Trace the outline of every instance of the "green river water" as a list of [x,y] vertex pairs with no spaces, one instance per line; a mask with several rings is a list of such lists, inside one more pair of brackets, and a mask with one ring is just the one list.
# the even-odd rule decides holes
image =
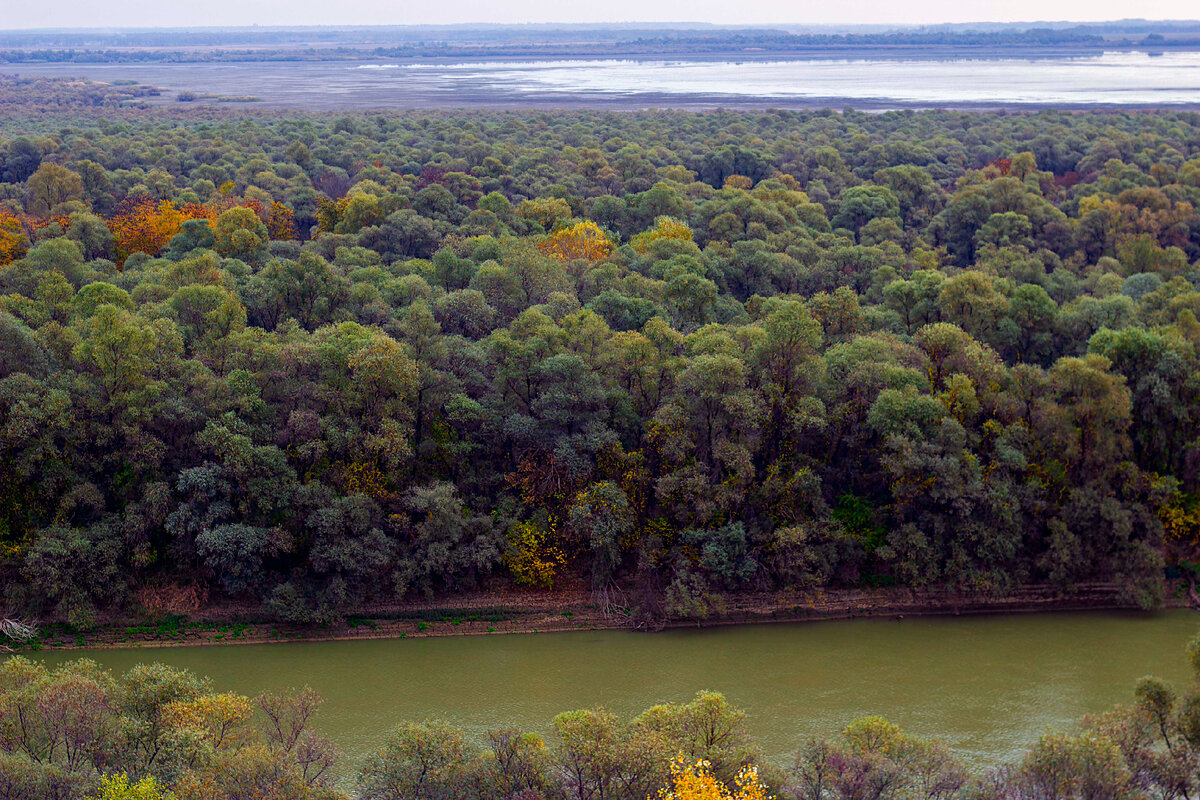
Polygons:
[[832,734],[855,717],[880,713],[915,734],[940,737],[978,767],[1012,758],[1046,729],[1068,727],[1082,716],[1130,700],[1135,679],[1152,672],[1181,686],[1188,678],[1183,648],[1200,628],[1200,616],[1186,610],[1153,614],[1089,613],[867,620],[713,628],[646,634],[613,631],[545,634],[43,653],[36,656],[52,664],[84,655],[116,670],[153,659],[211,676],[218,688],[252,694],[267,688],[310,685],[328,699],[316,722],[354,761],[380,744],[398,720],[439,718],[479,733],[505,723],[548,733],[551,718],[560,711],[602,705],[628,715],[663,701],[687,701],[700,689],[717,689],[748,712],[750,729],[773,759],[786,760],[808,734]]

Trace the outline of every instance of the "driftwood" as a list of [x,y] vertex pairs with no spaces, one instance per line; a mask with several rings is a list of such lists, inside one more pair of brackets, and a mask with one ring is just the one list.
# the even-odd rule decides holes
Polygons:
[[1188,576],[1188,605],[1194,610],[1200,610],[1200,596],[1197,592],[1195,575],[1189,571]]
[[[8,618],[0,618],[0,642],[4,639],[13,642],[23,642],[31,640],[38,636],[39,628],[36,622],[29,622]],[[11,651],[11,647],[5,644],[0,644],[0,651]]]
[[611,622],[616,621],[627,624],[632,618],[630,607],[624,591],[614,582],[610,580],[608,583],[594,590],[593,599],[595,605],[606,620]]

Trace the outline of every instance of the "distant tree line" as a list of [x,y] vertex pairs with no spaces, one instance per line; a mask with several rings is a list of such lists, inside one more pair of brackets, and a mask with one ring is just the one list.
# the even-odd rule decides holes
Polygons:
[[[910,29],[865,33],[797,33],[771,29],[651,30],[603,29],[576,32],[549,30],[508,35],[469,36],[463,33],[389,36],[382,31],[349,32],[341,36],[333,32],[309,36],[295,32],[245,34],[241,32],[196,34],[190,36],[126,34],[109,36],[74,34],[36,36],[0,33],[0,63],[92,63],[292,61],[453,58],[609,58],[621,56],[749,56],[769,54],[817,55],[825,51],[861,50],[865,55],[897,48],[908,54],[919,48],[964,48],[969,51],[992,48],[1062,48],[1083,49],[1155,47],[1200,49],[1200,28],[1185,25],[1162,32],[1112,31],[1088,26],[990,30]],[[206,48],[196,47],[198,37],[209,44]]]

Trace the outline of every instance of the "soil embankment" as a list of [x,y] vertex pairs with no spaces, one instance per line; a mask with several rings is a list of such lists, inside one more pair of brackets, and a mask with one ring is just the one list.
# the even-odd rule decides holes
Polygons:
[[[530,633],[633,628],[626,616],[605,612],[597,596],[586,590],[546,592],[502,591],[442,598],[427,602],[365,608],[340,623],[320,626],[287,625],[264,619],[244,608],[228,605],[211,606],[188,615],[168,615],[151,622],[114,619],[89,632],[77,632],[58,625],[47,626],[33,649],[196,646],[203,645]],[[723,610],[701,620],[672,620],[663,627],[703,627],[719,625],[817,621],[858,618],[1128,609],[1115,584],[1084,584],[1067,594],[1045,586],[1026,586],[1002,596],[966,595],[947,591],[886,588],[797,593],[747,593],[726,597]],[[1169,597],[1167,607],[1186,607],[1185,597]]]

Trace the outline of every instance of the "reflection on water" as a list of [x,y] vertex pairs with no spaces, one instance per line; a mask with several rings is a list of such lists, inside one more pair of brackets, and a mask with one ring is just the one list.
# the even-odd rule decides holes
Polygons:
[[[706,94],[776,98],[836,98],[930,104],[985,103],[1085,104],[1090,103],[1200,103],[1200,53],[1175,53],[1154,57],[1146,53],[1108,53],[1089,57],[1041,59],[839,59],[771,61],[612,61],[470,64],[446,66],[398,66],[397,80],[406,72],[433,71],[444,73],[448,88],[481,82],[525,90],[612,94]],[[363,65],[380,68],[394,65]]]
[[134,79],[175,89],[229,95],[253,95],[272,106],[318,108],[364,108],[546,104],[691,106],[759,102],[781,105],[857,105],[866,107],[1046,104],[1080,106],[1103,104],[1134,105],[1200,104],[1200,52],[1111,52],[1088,56],[998,57],[811,58],[792,60],[624,60],[493,62],[430,64],[319,62],[279,62],[208,64],[66,64],[8,65],[3,70],[27,74],[83,76],[98,80]]
[[[1049,728],[1070,726],[1082,716],[1129,700],[1135,680],[1151,672],[1182,686],[1187,677],[1184,648],[1200,626],[1200,617],[1183,610],[1153,615],[1079,614],[857,621],[684,630],[653,634],[602,632],[85,652],[103,665],[121,670],[141,661],[156,660],[212,676],[218,688],[251,694],[272,687],[311,685],[328,699],[318,723],[354,760],[379,744],[398,720],[440,718],[480,733],[506,722],[547,733],[554,713],[601,704],[630,715],[662,701],[685,701],[703,688],[721,691],[749,713],[749,725],[774,759],[788,759],[807,735],[833,733],[859,715],[882,714],[917,734],[941,737],[976,765],[1011,758]],[[58,652],[40,656],[56,664],[81,654]]]

